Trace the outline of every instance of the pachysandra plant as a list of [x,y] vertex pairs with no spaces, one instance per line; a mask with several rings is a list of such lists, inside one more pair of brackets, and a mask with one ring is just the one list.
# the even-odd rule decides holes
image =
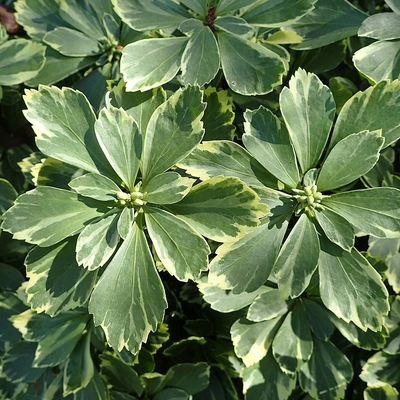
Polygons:
[[[181,281],[194,280],[207,268],[208,244],[202,235],[219,242],[231,241],[256,227],[268,208],[259,202],[259,197],[238,178],[216,177],[193,186],[195,180],[167,170],[190,153],[202,139],[204,133],[201,120],[205,106],[200,88],[191,86],[179,90],[166,100],[164,92],[159,90],[148,108],[140,103],[140,126],[128,112],[109,104],[100,111],[97,119],[89,103],[82,93],[70,89],[41,86],[38,90],[27,91],[25,98],[27,106],[26,116],[35,129],[37,146],[45,154],[81,169],[80,175],[70,181],[68,190],[47,186],[38,187],[20,196],[5,214],[2,229],[13,234],[14,238],[38,245],[29,253],[26,262],[29,281],[27,289],[28,299],[34,309],[55,315],[61,311],[84,305],[90,295],[89,312],[93,314],[95,325],[101,325],[111,346],[118,350],[125,348],[137,353],[150,331],[154,331],[163,318],[164,310],[167,306],[163,285],[155,266],[153,251],[165,269]],[[63,283],[68,289],[58,296],[56,287],[48,288],[48,282],[52,273],[63,268],[74,274]]]
[[164,37],[141,40],[125,46],[121,60],[121,69],[129,91],[147,90],[170,81],[181,71],[180,79],[183,84],[197,84],[201,86],[211,81],[221,68],[229,87],[235,92],[245,95],[258,95],[270,92],[276,86],[282,83],[282,77],[287,71],[288,54],[284,48],[272,43],[261,43],[256,40],[258,28],[272,29],[285,26],[297,20],[313,9],[315,0],[278,2],[262,1],[256,2],[245,0],[210,0],[170,2],[162,5],[155,1],[141,0],[134,1],[114,0],[115,9],[123,21],[133,29],[140,31],[160,30]]

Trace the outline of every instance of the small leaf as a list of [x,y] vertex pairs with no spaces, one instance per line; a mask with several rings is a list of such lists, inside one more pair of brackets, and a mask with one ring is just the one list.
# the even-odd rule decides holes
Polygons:
[[209,27],[203,25],[194,31],[188,42],[182,55],[181,64],[182,75],[181,78],[183,84],[189,84],[202,86],[209,82],[214,78],[218,71],[220,66],[220,60],[217,42],[214,35]]
[[321,192],[335,189],[347,185],[360,177],[371,169],[377,162],[379,158],[379,152],[384,142],[384,138],[381,135],[380,131],[365,131],[352,134],[343,139],[336,144],[329,153],[322,166],[316,183],[319,191]]
[[142,190],[144,194],[143,199],[144,201],[156,204],[170,204],[175,203],[183,199],[190,190],[195,180],[190,178],[182,177],[177,173],[170,171],[171,172],[162,173],[152,178],[148,183],[143,186]]
[[376,387],[368,387],[364,390],[363,394],[365,400],[381,400],[379,399],[388,400],[397,400],[399,397],[399,393],[396,388],[392,386],[387,384],[383,384],[382,386]]
[[344,398],[347,385],[351,380],[353,376],[353,370],[351,364],[344,354],[334,346],[331,342],[327,342],[314,338],[313,343],[313,353],[309,361],[302,366],[299,375],[300,387],[313,398],[324,400],[333,399],[339,399]]
[[69,186],[79,194],[83,196],[92,198],[99,201],[117,202],[117,197],[117,193],[121,192],[121,188],[115,183],[110,179],[102,175],[91,173],[87,173],[89,174],[82,175],[70,181]]
[[291,79],[289,83],[289,87],[285,87],[282,91],[280,97],[281,110],[302,171],[304,173],[316,166],[321,156],[327,142],[335,114],[336,109],[332,94],[327,86],[323,85],[317,76],[313,74],[307,73],[300,68]]
[[307,314],[309,324],[312,331],[315,336],[320,339],[325,341],[329,339],[335,329],[329,317],[328,311],[317,302],[306,298],[302,299],[303,305]]
[[95,124],[95,128],[96,136],[103,151],[114,170],[127,186],[128,190],[133,191],[135,186],[135,182],[141,156],[142,144],[142,138],[139,132],[138,127],[134,119],[127,114],[122,108],[118,109],[110,105],[108,108],[103,108],[100,112],[99,117]]
[[3,215],[4,219],[2,229],[13,234],[13,238],[42,246],[49,246],[59,242],[65,238],[76,233],[83,228],[85,224],[94,219],[101,216],[107,209],[100,203],[94,200],[82,201],[80,197],[73,192],[50,187],[39,187],[20,196],[12,207]]
[[143,179],[145,184],[155,176],[167,170],[190,153],[201,140],[204,133],[201,121],[206,104],[202,102],[202,94],[199,88],[194,86],[189,86],[175,92],[168,100],[156,109],[149,122],[144,142],[142,163]]
[[297,297],[306,289],[310,282],[312,276],[317,267],[320,250],[319,238],[315,226],[308,216],[303,213],[292,229],[288,237],[284,243],[280,251],[273,267],[274,272],[278,282],[279,289],[283,298],[290,297],[292,298]]
[[243,7],[245,7],[253,3],[253,1],[249,0],[220,0],[216,7],[216,11],[218,15],[225,14],[229,12],[235,11]]
[[221,242],[230,241],[234,241],[249,231],[257,227],[259,223],[259,218],[263,217],[267,211],[267,207],[260,204],[258,196],[241,181],[237,178],[233,177],[221,177],[219,176],[195,185],[184,199],[178,203],[169,205],[166,208],[176,214],[187,222],[197,231],[201,234],[213,240]]
[[210,264],[209,282],[225,290],[232,289],[235,294],[245,291],[252,292],[260,287],[268,278],[270,274],[286,231],[287,221],[279,227],[276,225],[269,225],[267,221],[258,227],[233,243],[226,243],[219,247],[216,252],[217,256],[213,258]]
[[197,280],[201,272],[207,269],[207,257],[210,252],[207,242],[189,225],[175,216],[158,208],[150,207],[146,206],[144,209],[147,229],[158,256],[164,266],[170,274],[182,281],[187,281],[188,279]]
[[273,88],[281,83],[282,76],[285,71],[285,65],[281,58],[275,53],[260,44],[249,41],[227,32],[217,31],[217,38],[220,50],[222,68],[229,87],[235,92],[245,95],[259,95],[271,92]]
[[327,206],[340,215],[362,232],[378,237],[385,238],[398,238],[400,230],[400,190],[393,188],[381,187],[383,188],[375,188],[338,193],[330,196],[329,198],[323,199],[322,203]]
[[244,39],[249,38],[253,36],[255,32],[253,28],[242,18],[235,16],[218,16],[214,21],[214,26],[219,29],[223,30],[223,31],[231,33],[238,36],[242,36]]
[[2,215],[5,211],[11,207],[18,196],[18,194],[12,185],[6,179],[0,178],[0,215]]
[[244,144],[249,152],[272,174],[282,182],[290,187],[295,187],[299,184],[300,180],[296,157],[286,128],[274,114],[269,110],[261,106],[261,107],[253,111],[246,111],[244,115],[245,119],[244,127],[245,133],[242,138]]
[[112,347],[120,351],[125,347],[130,351],[134,353],[138,352],[142,342],[147,340],[150,331],[155,331],[158,323],[161,322],[167,305],[163,286],[154,265],[154,262],[143,231],[135,223],[122,245],[107,267],[93,291],[89,304],[89,311],[94,317],[95,325],[101,325],[106,335],[107,340]]
[[382,351],[376,353],[371,357],[368,360],[363,367],[360,376],[362,380],[370,385],[377,386],[384,384],[397,385],[400,379],[400,375],[398,367],[400,359],[400,355],[389,355]]
[[246,318],[254,322],[259,322],[273,319],[277,317],[280,317],[288,313],[290,304],[287,300],[282,299],[278,289],[274,289],[265,287],[265,291],[255,298],[248,310]]
[[232,325],[231,332],[231,336],[236,355],[242,359],[246,367],[248,367],[262,360],[266,355],[272,343],[276,333],[280,326],[282,317],[277,317],[273,319],[260,322],[251,322],[244,318],[239,319]]
[[319,265],[320,291],[322,300],[326,307],[338,317],[347,322],[352,322],[361,329],[365,331],[370,328],[373,331],[381,331],[383,323],[383,316],[389,312],[388,293],[379,274],[359,252],[353,248],[351,253],[344,251],[335,245],[323,240],[320,254]]
[[180,67],[181,57],[189,38],[183,37],[173,37],[171,38],[164,38],[158,39],[154,38],[141,40],[128,44],[124,49],[121,59],[121,71],[124,77],[127,91],[145,91],[168,82],[176,75]]

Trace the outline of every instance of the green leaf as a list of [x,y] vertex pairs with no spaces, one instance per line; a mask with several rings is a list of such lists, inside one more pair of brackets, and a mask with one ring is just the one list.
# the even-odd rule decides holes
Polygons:
[[[13,315],[21,313],[25,311],[27,307],[17,295],[17,293],[7,290],[0,292],[0,317],[2,325],[2,328],[0,332],[0,340],[3,342],[12,342],[16,343],[20,341],[22,336],[20,332],[12,325],[10,319]],[[33,360],[33,354],[32,357]]]
[[201,121],[206,104],[202,102],[202,94],[199,88],[195,86],[187,86],[186,88],[178,90],[164,103],[156,109],[149,122],[144,142],[142,164],[143,179],[145,184],[157,175],[167,170],[190,153],[201,140],[204,133]]
[[192,364],[186,363],[173,365],[167,372],[164,383],[164,387],[171,387],[180,388],[190,395],[194,395],[206,389],[210,382],[210,366],[204,362],[198,362],[200,363]]
[[210,252],[208,244],[190,225],[171,214],[158,208],[150,207],[144,207],[146,224],[149,234],[157,254],[163,265],[171,275],[182,281],[187,281],[188,279],[197,280],[201,272],[207,269],[207,257]]
[[61,54],[71,57],[82,57],[98,55],[102,54],[105,50],[99,41],[89,37],[85,34],[76,30],[65,27],[56,27],[55,29],[49,32],[44,36],[43,41]]
[[301,303],[297,303],[295,307],[289,312],[277,333],[272,344],[272,352],[281,369],[290,376],[295,374],[305,362],[309,360],[313,351],[313,341],[305,311]]
[[282,317],[277,317],[270,320],[259,322],[251,322],[244,318],[239,319],[232,325],[231,332],[231,336],[236,355],[242,359],[246,367],[248,367],[262,360],[266,355],[281,324]]
[[220,0],[216,7],[216,13],[219,15],[238,10],[240,8],[245,7],[253,3],[254,3],[254,1],[248,0]]
[[19,84],[34,78],[42,67],[45,61],[45,48],[42,44],[22,38],[20,39],[10,40],[1,45],[0,46],[0,85],[5,85],[9,86]]
[[333,43],[351,36],[357,35],[358,30],[362,22],[367,16],[367,15],[347,1],[339,0],[319,0],[315,5],[315,8],[298,21],[291,25],[289,29],[293,30],[298,34],[303,37],[303,41],[299,44],[292,46],[297,50],[308,50],[318,48]]
[[242,309],[252,303],[253,300],[260,294],[265,292],[269,290],[266,286],[262,286],[258,289],[250,293],[244,292],[235,295],[232,291],[227,291],[219,288],[201,280],[197,283],[200,291],[203,295],[205,301],[210,304],[211,308],[222,313],[227,313],[238,310]]
[[241,373],[243,380],[243,389],[246,400],[261,399],[288,400],[295,387],[297,379],[283,372],[274,358],[271,351],[260,362],[249,367],[243,368]]
[[316,184],[320,192],[332,190],[350,183],[357,179],[372,169],[379,159],[379,153],[385,140],[381,135],[381,130],[372,132],[366,131],[352,134],[339,141],[332,149],[325,160],[319,173]]
[[375,188],[338,193],[330,196],[329,198],[323,199],[322,203],[327,206],[340,215],[362,232],[374,236],[384,238],[398,238],[400,230],[400,193],[398,189],[381,187],[383,188]]
[[207,0],[180,0],[180,4],[181,3],[185,5],[192,10],[199,14],[203,16],[207,13]]
[[353,372],[351,364],[344,354],[334,346],[331,342],[327,342],[314,338],[313,343],[313,353],[309,361],[302,366],[299,375],[300,386],[305,391],[313,398],[322,400],[339,399],[344,398],[347,385],[351,380],[353,376]]
[[96,281],[97,273],[86,270],[77,264],[75,251],[76,240],[70,239],[56,245],[44,248],[36,247],[29,252],[25,261],[27,274],[29,280],[26,287],[27,299],[32,309],[39,313],[45,312],[51,316],[55,316],[61,312],[71,310],[83,305],[88,301],[91,292]]
[[213,258],[210,264],[209,282],[223,289],[233,289],[233,293],[240,293],[244,291],[251,292],[259,288],[268,278],[270,274],[286,230],[287,225],[287,221],[281,226],[269,225],[267,221],[258,227],[233,243],[226,243],[219,247],[216,252],[217,256]]
[[117,388],[127,392],[132,392],[140,396],[142,395],[144,388],[143,384],[135,370],[128,365],[124,363],[119,359],[112,355],[107,353],[103,353],[100,355],[101,363],[101,374],[106,378],[107,382]]
[[235,92],[245,95],[259,95],[271,92],[273,88],[281,83],[282,76],[285,72],[285,65],[281,58],[275,53],[260,44],[249,41],[227,32],[217,31],[217,38],[220,50],[221,63],[224,74],[229,87]]
[[179,26],[181,22],[192,17],[192,15],[182,6],[172,2],[165,4],[156,0],[112,0],[115,10],[125,23],[126,23],[133,29],[141,31],[146,31],[154,29],[162,29],[175,28]]
[[14,188],[6,179],[0,178],[0,215],[2,215],[5,211],[11,207],[18,196],[18,194]]
[[383,316],[389,312],[388,293],[379,274],[359,252],[353,248],[351,252],[344,251],[335,245],[326,241],[322,241],[322,249],[320,253],[319,266],[320,290],[322,300],[325,306],[337,316],[347,322],[352,322],[361,329],[365,331],[370,328],[373,331],[380,331],[383,324]]
[[[383,81],[367,89],[363,92],[359,92],[350,99],[343,107],[338,117],[332,136],[330,144],[331,148],[342,139],[354,133],[366,130],[372,131],[381,129],[382,135],[385,139],[384,148],[395,142],[400,136],[400,123],[396,116],[400,109],[400,81],[391,82]],[[385,103],[385,107],[380,106]]]
[[122,239],[126,239],[137,215],[136,209],[128,207],[124,207],[121,212],[120,217],[117,223],[117,228],[118,232]]
[[400,7],[396,0],[385,0],[385,2],[396,14],[400,15]]
[[50,187],[39,187],[22,195],[15,201],[15,205],[12,207],[3,215],[4,221],[2,225],[2,229],[13,234],[13,238],[19,240],[24,240],[29,243],[37,244],[43,246],[49,246],[59,242],[65,238],[76,233],[83,228],[85,224],[94,219],[101,216],[107,209],[94,200],[85,201],[73,192]]
[[78,264],[92,271],[102,266],[111,258],[117,247],[120,240],[120,237],[117,228],[117,224],[121,213],[111,213],[105,215],[102,219],[94,221],[87,225],[78,236],[76,248],[76,257]]
[[200,144],[185,158],[177,163],[177,166],[186,170],[188,174],[198,177],[203,181],[218,176],[232,176],[237,177],[248,185],[261,185],[265,181],[265,177],[268,173],[243,147],[232,141],[224,140],[218,141],[207,141]]
[[279,289],[283,298],[290,297],[292,298],[297,297],[306,289],[310,282],[312,276],[317,267],[320,250],[320,246],[318,234],[314,224],[304,212],[292,229],[288,237],[284,243],[280,251],[273,267],[274,272],[278,282]]
[[259,322],[272,319],[283,316],[288,313],[290,304],[289,302],[281,297],[278,289],[268,288],[270,287],[264,287],[265,291],[255,298],[248,310],[246,318],[254,322]]
[[100,376],[96,369],[94,369],[94,373],[93,378],[87,386],[81,389],[81,390],[74,394],[74,400],[81,400],[92,399],[96,398],[100,400],[109,400],[109,392],[105,385],[104,381]]
[[295,187],[299,184],[300,180],[296,157],[285,126],[280,121],[270,110],[262,106],[256,110],[251,111],[247,110],[244,115],[245,121],[244,125],[245,133],[242,138],[244,144],[250,153],[272,174],[282,182],[290,187]]
[[101,325],[106,335],[107,340],[112,347],[120,351],[125,347],[130,351],[134,353],[138,352],[142,342],[147,340],[150,331],[155,331],[158,323],[162,320],[167,304],[163,287],[157,272],[143,231],[135,223],[125,240],[107,267],[93,291],[89,304],[89,312],[93,314],[95,325]]
[[242,16],[247,22],[253,25],[272,28],[272,27],[279,28],[284,27],[298,20],[310,11],[314,9],[314,5],[318,0],[290,0],[283,2],[261,2],[252,7],[246,12]]
[[244,39],[249,38],[253,36],[255,32],[253,28],[242,18],[235,16],[218,16],[214,21],[214,27],[233,34],[238,36],[242,36]]
[[170,171],[171,172],[162,173],[153,177],[149,182],[144,185],[142,189],[144,201],[156,204],[170,204],[175,203],[183,199],[190,190],[195,180],[187,177],[181,177],[178,173]]
[[25,280],[25,278],[20,271],[16,268],[10,265],[4,263],[0,263],[0,291],[16,291],[21,285]]
[[335,114],[336,109],[332,94],[327,86],[323,85],[316,75],[308,73],[299,68],[290,80],[289,87],[285,87],[282,91],[280,97],[281,110],[303,174],[307,172],[310,168],[316,167],[327,142]]
[[183,84],[197,84],[201,87],[212,80],[218,72],[220,64],[220,60],[217,42],[213,33],[209,27],[203,25],[194,31],[188,42],[182,55],[181,64],[182,75],[181,78]]
[[[91,172],[103,174],[114,179],[115,174],[97,142],[94,130],[95,115],[91,106],[83,94],[70,88],[59,89],[55,87],[40,86],[38,90],[30,90],[26,92],[24,99],[28,108],[24,116],[32,123],[36,136],[36,143],[39,149],[45,154],[82,169]],[[59,108],[61,103],[63,107]]]
[[64,369],[63,384],[63,396],[66,397],[67,395],[75,393],[87,386],[92,379],[94,374],[94,366],[90,352],[90,342],[91,334],[88,332],[84,334],[75,347],[67,361]]
[[137,124],[134,119],[130,116],[121,108],[118,109],[110,105],[107,109],[103,108],[100,112],[99,117],[95,124],[95,128],[96,136],[104,154],[115,171],[125,184],[128,190],[132,191],[134,190],[137,173],[139,169],[139,164],[141,156],[142,144],[142,138],[139,132]]
[[315,217],[319,225],[322,229],[329,240],[337,245],[346,251],[350,251],[354,244],[354,230],[351,224],[344,218],[337,213],[326,207],[322,209],[315,210]]
[[195,185],[184,199],[178,203],[168,205],[166,208],[176,214],[187,222],[197,231],[201,234],[211,239],[219,242],[234,241],[249,231],[257,227],[259,223],[259,219],[265,215],[267,208],[260,203],[258,196],[241,181],[237,178],[233,177],[223,177],[219,176]]
[[363,394],[365,400],[397,400],[399,397],[399,393],[396,388],[393,387],[387,384],[383,384],[382,386],[376,387],[368,387],[364,390]]
[[389,355],[382,351],[375,353],[372,357],[371,356],[363,367],[360,376],[362,380],[370,385],[377,386],[384,384],[397,385],[400,379],[400,374],[398,366],[400,359],[400,355]]
[[302,301],[307,315],[310,328],[316,337],[324,341],[328,340],[334,331],[334,327],[328,315],[328,311],[315,301],[304,298]]
[[186,45],[188,41],[188,37],[174,37],[170,38],[162,38],[158,39],[154,38],[141,40],[127,45],[124,48],[121,60],[121,71],[126,82],[126,89],[129,91],[145,91],[168,82],[176,75],[180,67],[181,57]]
[[358,32],[358,36],[364,37],[368,37],[381,40],[385,40],[396,39],[400,38],[400,16],[394,13],[384,12],[378,14],[372,15],[364,20],[360,27]]
[[156,394],[153,398],[153,400],[190,400],[190,396],[184,391],[180,389],[174,388],[166,388]]

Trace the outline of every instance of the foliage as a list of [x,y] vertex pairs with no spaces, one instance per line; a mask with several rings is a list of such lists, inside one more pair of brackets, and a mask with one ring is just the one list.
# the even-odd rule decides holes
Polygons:
[[399,397],[400,247],[400,186],[398,158],[400,91],[397,57],[399,7],[395,1],[297,0],[186,0],[161,2],[157,0],[10,0],[0,4],[0,249],[0,399],[194,399],[280,399],[395,399]]

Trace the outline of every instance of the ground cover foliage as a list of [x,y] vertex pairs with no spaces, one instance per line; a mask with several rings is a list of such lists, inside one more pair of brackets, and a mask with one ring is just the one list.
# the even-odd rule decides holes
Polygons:
[[400,189],[399,166],[400,110],[400,8],[396,0],[167,0],[1,0],[0,9],[0,399],[225,400],[398,399],[400,387]]

